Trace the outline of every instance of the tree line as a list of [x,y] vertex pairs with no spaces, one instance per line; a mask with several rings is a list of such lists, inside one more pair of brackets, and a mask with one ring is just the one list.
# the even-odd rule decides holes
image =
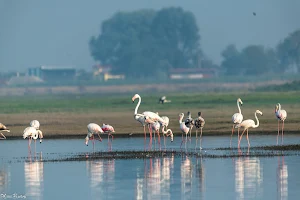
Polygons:
[[223,61],[219,67],[209,59],[202,50],[200,43],[200,33],[194,14],[179,7],[171,7],[158,10],[144,9],[131,12],[118,12],[101,24],[101,30],[99,36],[92,36],[89,43],[90,52],[95,61],[99,61],[103,66],[112,66],[112,73],[120,74],[124,74],[128,77],[135,78],[142,78],[167,77],[169,69],[180,68],[195,68],[199,67],[210,68],[219,68],[226,75],[262,75],[260,74],[283,72],[287,70],[300,70],[300,29],[290,34],[273,49],[266,48],[261,45],[250,45],[239,51],[234,44],[228,45],[221,53]]

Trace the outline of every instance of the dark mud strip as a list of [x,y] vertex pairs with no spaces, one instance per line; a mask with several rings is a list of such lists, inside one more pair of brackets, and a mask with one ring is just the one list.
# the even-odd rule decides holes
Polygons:
[[250,157],[265,157],[288,156],[300,156],[300,145],[296,144],[294,145],[289,145],[267,146],[259,146],[248,148],[220,148],[196,150],[180,150],[158,151],[143,151],[139,150],[125,151],[114,151],[92,152],[70,153],[65,154],[59,153],[51,153],[43,154],[42,160],[39,156],[25,157],[15,157],[7,162],[31,162],[35,161],[40,162],[58,162],[81,161],[99,160],[120,159],[147,159],[152,158],[175,157],[182,157],[187,156],[197,158],[227,158]]

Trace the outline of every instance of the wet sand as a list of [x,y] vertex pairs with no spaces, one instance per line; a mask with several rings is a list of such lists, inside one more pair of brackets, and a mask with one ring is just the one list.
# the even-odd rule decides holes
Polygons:
[[[87,113],[63,112],[34,113],[2,114],[0,115],[1,123],[5,124],[11,130],[9,133],[3,132],[8,139],[18,138],[22,139],[23,130],[29,126],[29,122],[34,119],[39,120],[41,125],[40,128],[43,132],[45,138],[57,138],[80,137],[84,137],[87,133],[87,124],[92,123],[98,123],[101,127],[102,123],[107,123],[113,126],[116,132],[113,136],[118,137],[127,137],[144,136],[143,129],[140,123],[134,120],[133,111],[116,111],[112,112],[96,111]],[[203,135],[226,135],[230,136],[232,127],[231,118],[232,114],[232,108],[220,110],[220,109],[209,108],[207,109],[203,109],[203,115],[206,123],[203,129]],[[249,135],[254,134],[277,134],[277,120],[273,112],[270,109],[270,112],[264,112],[264,116],[259,116],[260,122],[260,127],[253,129],[249,129]],[[285,125],[284,134],[300,134],[300,127],[297,110],[293,109],[292,107],[286,106],[286,110],[291,110],[288,115]],[[181,134],[179,127],[178,114],[183,111],[177,110],[171,110],[159,114],[168,116],[170,120],[169,128],[171,128],[174,134],[177,135]],[[254,119],[253,109],[244,109],[243,111],[244,119]],[[195,129],[193,129],[192,134],[195,135]],[[193,111],[194,117],[197,111]],[[237,132],[237,129],[235,129],[235,136]]]

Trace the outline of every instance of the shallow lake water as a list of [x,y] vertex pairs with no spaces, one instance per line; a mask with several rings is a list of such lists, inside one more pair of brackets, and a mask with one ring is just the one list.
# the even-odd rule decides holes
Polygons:
[[[298,199],[300,192],[299,188],[300,182],[299,170],[300,162],[297,150],[281,154],[274,150],[264,155],[265,150],[256,150],[256,147],[276,145],[276,135],[254,135],[250,137],[251,146],[248,150],[246,138],[241,142],[241,149],[237,148],[237,138],[232,139],[232,150],[230,147],[230,136],[204,136],[202,142],[202,150],[197,146],[194,137],[180,148],[181,137],[175,137],[173,143],[166,139],[166,150],[174,153],[168,154],[168,156],[126,159],[92,159],[97,152],[124,152],[137,151],[141,152],[148,149],[148,142],[144,144],[144,138],[120,138],[116,136],[110,146],[106,138],[101,142],[95,141],[94,149],[91,140],[88,147],[84,145],[84,139],[44,139],[42,144],[32,142],[30,152],[27,146],[27,140],[0,140],[0,199],[103,199],[273,199]],[[286,135],[284,139],[284,144],[300,144],[300,135]],[[151,151],[165,151],[162,138],[162,149],[153,143]],[[85,158],[80,160],[67,160],[71,158],[81,156]],[[214,157],[210,155],[221,155],[221,157]],[[229,158],[225,155],[235,155]],[[197,154],[190,154],[186,152],[192,152]]]

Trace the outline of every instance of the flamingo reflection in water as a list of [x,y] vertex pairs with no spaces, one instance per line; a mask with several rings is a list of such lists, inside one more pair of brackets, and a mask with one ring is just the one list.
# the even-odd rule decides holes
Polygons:
[[277,177],[277,191],[278,199],[283,200],[289,199],[288,198],[288,167],[285,163],[284,158],[284,156],[280,157],[278,157]]
[[100,196],[104,196],[111,193],[115,192],[116,189],[114,185],[115,173],[115,160],[111,159],[113,160],[87,160],[86,163],[86,168],[90,182],[90,186],[92,190],[92,194],[94,198],[96,198]]
[[8,171],[5,169],[0,169],[0,194],[5,193],[3,192],[7,191],[8,187],[10,181],[9,180],[10,176],[9,178],[9,171]]
[[136,199],[163,199],[170,200],[171,198],[170,190],[171,178],[171,174],[174,169],[174,154],[170,157],[160,158],[154,158],[156,159],[151,158],[148,160],[144,160],[144,175],[141,175],[138,171],[137,175],[136,186]]
[[259,195],[262,194],[262,187],[261,187],[263,180],[263,172],[262,165],[260,165],[260,161],[259,158],[255,157],[237,157],[239,158],[235,160],[235,190],[237,194],[238,199],[254,199],[259,198]]
[[40,153],[38,157],[36,155],[32,157],[30,153],[28,159],[24,164],[25,183],[26,195],[28,197],[35,199],[42,199],[44,187],[43,182],[44,184],[44,171],[43,166],[42,153]]
[[188,156],[185,156],[185,160],[184,158],[181,162],[181,191],[182,199],[192,199],[192,169],[193,169],[191,160],[190,159]]

